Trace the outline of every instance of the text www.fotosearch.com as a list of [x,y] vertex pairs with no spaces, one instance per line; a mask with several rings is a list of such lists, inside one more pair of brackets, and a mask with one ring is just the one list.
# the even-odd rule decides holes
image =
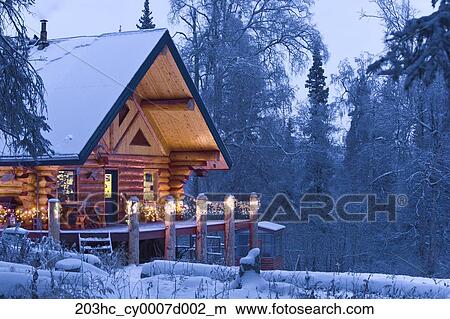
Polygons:
[[249,305],[235,306],[236,314],[249,315],[300,315],[304,314],[309,315],[313,314],[322,315],[373,315],[375,311],[373,306],[363,305],[365,306],[351,306],[353,305],[346,306],[342,306],[335,303],[331,305],[294,305],[274,303],[270,306],[261,305],[255,306]]
[[134,318],[151,315],[174,316],[178,316],[193,315],[209,317],[231,315],[233,314],[245,316],[252,315],[257,316],[271,315],[275,316],[312,315],[375,315],[375,310],[373,305],[340,305],[336,302],[326,305],[303,305],[275,302],[268,305],[236,305],[228,305],[225,303],[212,305],[202,302],[158,303],[147,303],[127,304],[122,307],[118,307],[104,303],[76,303],[75,315],[109,315],[119,317],[127,317]]

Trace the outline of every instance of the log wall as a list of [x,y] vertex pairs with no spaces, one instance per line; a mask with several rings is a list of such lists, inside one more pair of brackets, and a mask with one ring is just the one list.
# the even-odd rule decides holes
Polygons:
[[29,210],[40,208],[44,211],[48,204],[48,199],[57,197],[57,175],[59,170],[75,170],[77,174],[77,186],[78,190],[77,201],[82,202],[84,210],[89,216],[91,220],[104,223],[100,213],[104,211],[104,178],[105,170],[117,170],[119,174],[119,195],[125,195],[120,197],[120,210],[119,221],[125,216],[125,199],[135,196],[141,201],[143,200],[144,186],[144,172],[148,171],[154,174],[154,184],[156,199],[159,204],[163,204],[166,197],[170,195],[179,200],[184,196],[184,185],[193,170],[190,162],[182,160],[171,160],[169,156],[116,155],[104,155],[100,161],[97,155],[93,153],[83,166],[45,166],[28,168],[20,167],[0,167],[0,197],[14,197],[19,204],[18,208]]

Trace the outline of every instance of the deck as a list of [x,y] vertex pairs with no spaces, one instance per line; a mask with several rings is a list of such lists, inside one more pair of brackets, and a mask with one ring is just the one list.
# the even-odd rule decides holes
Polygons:
[[[69,243],[78,242],[78,234],[101,234],[110,233],[113,242],[127,242],[129,237],[127,224],[119,224],[101,228],[91,229],[61,230],[60,235],[61,240]],[[165,236],[165,226],[164,222],[152,222],[150,223],[141,223],[139,229],[140,232],[139,237],[140,240],[158,239],[163,239]],[[195,221],[178,221],[175,223],[176,233],[176,237],[180,236],[195,235],[196,231],[196,225]],[[223,220],[215,220],[213,221],[207,221],[207,233],[223,232],[225,223]],[[250,224],[250,220],[235,220],[235,227],[236,231],[248,229]],[[48,230],[29,230],[29,237],[33,239],[48,235]],[[0,235],[2,231],[0,230]]]

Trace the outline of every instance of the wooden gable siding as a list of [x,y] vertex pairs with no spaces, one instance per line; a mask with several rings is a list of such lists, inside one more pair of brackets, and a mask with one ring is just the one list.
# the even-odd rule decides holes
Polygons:
[[[153,128],[140,108],[133,100],[128,100],[126,104],[122,108],[128,108],[128,112],[124,118],[120,121],[121,114],[117,115],[111,125],[107,130],[100,142],[98,147],[102,147],[109,154],[145,155],[158,156],[168,156],[168,152],[167,147],[161,137],[156,134]],[[142,132],[148,142],[149,146],[136,146],[131,143],[138,131]]]
[[[153,107],[144,107],[143,110],[158,135],[164,137],[166,143],[172,151],[205,151],[218,150],[218,147],[197,105],[195,105],[193,109],[168,111],[163,105],[158,106],[157,102]],[[159,54],[155,61],[135,91],[138,102],[140,102],[144,99],[148,100],[181,99],[192,99],[193,97],[172,55],[166,47],[161,54]]]

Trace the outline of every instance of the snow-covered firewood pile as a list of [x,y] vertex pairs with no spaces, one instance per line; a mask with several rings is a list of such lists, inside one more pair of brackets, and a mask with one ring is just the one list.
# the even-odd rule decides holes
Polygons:
[[260,271],[260,249],[252,249],[248,255],[240,260],[240,267],[232,267],[171,261],[157,260],[138,266],[125,266],[122,252],[98,256],[82,254],[62,248],[48,237],[34,243],[23,236],[17,236],[16,240],[12,237],[0,241],[0,297],[7,298],[188,298],[192,299],[197,298],[450,298],[450,280],[413,277],[398,275],[350,273],[330,273],[299,271]]

